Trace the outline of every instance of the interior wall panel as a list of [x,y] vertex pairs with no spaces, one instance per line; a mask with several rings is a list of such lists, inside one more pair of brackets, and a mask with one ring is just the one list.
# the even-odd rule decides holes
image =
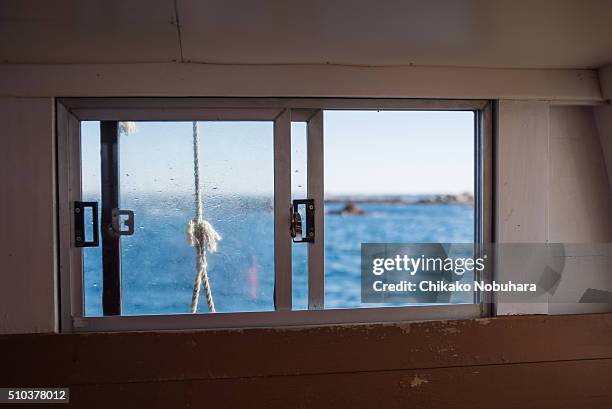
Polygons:
[[549,227],[549,241],[554,242],[612,242],[612,227],[609,216],[612,208],[612,197],[603,152],[598,133],[592,108],[586,107],[559,106],[550,108],[550,182],[549,205],[550,212]]
[[71,406],[93,408],[127,404],[155,408],[198,406],[215,407],[309,408],[348,407],[487,408],[609,408],[612,402],[609,380],[612,376],[612,313],[576,316],[518,316],[456,321],[363,325],[341,325],[311,328],[273,329],[254,329],[227,331],[151,332],[64,335],[50,334],[0,335],[0,383],[6,385],[48,386],[56,385],[71,387]]
[[602,148],[604,160],[606,165],[608,180],[611,190],[612,188],[612,106],[609,102],[607,105],[597,106],[593,108],[594,113],[596,120],[600,143]]
[[57,328],[56,281],[56,243],[54,105],[53,98],[0,98],[0,137],[2,144],[0,151],[0,227],[0,333],[41,332],[51,332]]
[[[598,134],[593,107],[557,106],[550,109],[550,140],[549,241],[553,243],[612,243],[612,196],[604,156],[604,150]],[[553,299],[564,302],[551,302],[548,309],[551,314],[597,312],[609,311],[611,306],[601,303],[579,303],[580,299],[588,288],[612,292],[612,276],[607,258],[584,246],[565,259],[563,272]]]
[[165,62],[180,61],[181,57],[174,0],[73,0],[51,1],[27,0],[3,0],[0,4],[0,61],[7,63],[40,63],[46,61],[52,61],[56,63],[130,63]]
[[527,408],[550,409],[609,409],[612,401],[607,380],[612,379],[612,360],[597,360],[475,367],[471,366],[429,370],[411,370],[287,377],[274,377],[234,380],[164,382],[78,386],[72,389],[72,404],[77,407],[96,408],[107,408],[119,402],[136,402],[149,408],[158,408],[200,406],[209,408],[246,407],[250,408],[283,409],[289,407],[326,409],[353,408],[486,409],[512,409]]
[[46,96],[51,97],[140,96],[169,97],[173,96],[280,97],[336,97],[480,99],[515,99],[565,101],[591,104],[603,101],[596,70],[529,70],[445,67],[388,67],[324,65],[231,65],[175,63],[160,64],[0,64],[0,96]]
[[[496,242],[501,243],[545,243],[548,238],[548,216],[549,158],[549,103],[542,101],[511,101],[503,100],[498,102],[497,119],[496,162]],[[501,293],[497,298],[496,313],[500,315],[523,313],[527,314],[540,313],[544,314],[548,312],[548,303],[508,303]],[[513,281],[522,282],[514,273],[521,271],[514,268],[514,260],[511,253],[497,254],[494,270],[494,280],[501,282]],[[529,279],[527,272],[524,278]]]

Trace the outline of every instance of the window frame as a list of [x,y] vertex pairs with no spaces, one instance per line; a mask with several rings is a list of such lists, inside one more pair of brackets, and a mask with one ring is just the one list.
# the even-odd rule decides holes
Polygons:
[[[474,112],[475,157],[475,242],[477,246],[492,242],[492,216],[493,184],[492,175],[493,149],[491,101],[483,100],[373,99],[315,98],[130,98],[61,98],[57,100],[57,136],[58,176],[60,329],[65,332],[243,328],[405,321],[440,319],[460,319],[490,316],[493,312],[491,293],[475,293],[474,304],[469,304],[333,309],[324,309],[324,263],[323,210],[316,212],[317,240],[308,245],[308,310],[292,310],[291,239],[280,240],[289,230],[289,216],[282,209],[289,208],[291,201],[291,122],[307,122],[307,189],[309,198],[314,198],[316,203],[323,203],[323,142],[323,110],[461,110]],[[174,314],[160,315],[84,317],[82,249],[74,247],[72,240],[74,230],[72,210],[73,202],[81,200],[81,182],[80,121],[99,121],[164,121],[257,120],[274,121],[274,129],[275,311],[202,314]],[[489,282],[491,278],[491,266],[487,265],[480,279]]]

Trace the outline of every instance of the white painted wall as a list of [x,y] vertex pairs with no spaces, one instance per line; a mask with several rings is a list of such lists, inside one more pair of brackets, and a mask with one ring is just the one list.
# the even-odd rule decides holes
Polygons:
[[549,169],[550,176],[548,194],[549,200],[548,241],[553,242],[605,242],[612,241],[612,196],[602,149],[592,107],[558,106],[550,108]]
[[[562,101],[566,104],[589,104],[602,102],[602,97],[596,72],[587,70],[508,70],[433,68],[351,68],[316,66],[275,67],[271,66],[232,67],[191,64],[161,64],[117,65],[109,64],[88,66],[0,65],[0,115],[2,146],[0,153],[0,221],[0,333],[54,331],[57,327],[55,184],[54,143],[54,96],[294,96],[476,98],[504,99],[499,103],[498,184],[498,241],[597,240],[607,237],[603,224],[595,222],[609,215],[603,186],[603,156],[598,149],[590,108],[557,108],[554,104]],[[581,189],[586,186],[592,201],[586,204],[578,196],[562,203],[551,203],[551,198],[564,195],[562,182]],[[596,159],[596,163],[568,168],[564,165],[566,156],[578,162]],[[566,148],[577,144],[581,149]]]
[[591,103],[603,101],[596,70],[558,70],[427,67],[385,67],[321,65],[235,65],[184,63],[160,63],[156,64],[36,64],[32,65],[14,64],[0,64],[0,96],[171,96],[346,97],[456,98],[487,99],[548,100]]
[[[594,111],[600,139],[606,164],[610,185],[612,189],[612,105],[608,104],[600,106],[595,106]],[[599,75],[602,93],[602,95],[607,101],[612,100],[612,64],[599,70]]]
[[[538,101],[500,101],[498,108],[497,173],[497,241],[502,243],[523,242],[575,243],[612,242],[612,194],[593,108],[588,106],[557,106]],[[579,300],[586,287],[612,291],[612,278],[607,263],[602,263],[602,257],[590,254],[574,255],[566,258],[562,281],[558,289],[564,300]],[[497,309],[498,314],[598,312],[610,308],[606,305],[548,302],[525,304],[504,303],[502,298]],[[502,254],[498,260],[498,280],[520,281],[513,269],[515,261]],[[508,271],[515,275],[508,278]]]
[[49,332],[57,328],[56,287],[57,267],[55,253],[56,240],[55,185],[54,103],[52,98],[0,98],[0,136],[2,144],[0,151],[0,333]]
[[[545,101],[525,101],[503,100],[498,103],[497,115],[496,168],[496,243],[528,243],[547,242],[548,234],[548,221],[549,211],[547,189],[549,182],[549,153],[548,149],[550,104]],[[511,279],[515,282],[531,282],[527,277],[515,277],[518,271],[525,271],[526,276],[531,274],[515,264],[519,261],[509,252],[501,252],[496,255],[495,281],[504,282]],[[547,303],[520,304],[508,302],[507,297],[499,296],[496,300],[496,313],[500,315],[526,313],[546,314],[548,310]]]
[[601,145],[608,175],[608,179],[612,189],[612,105],[608,104],[606,105],[594,107],[594,113],[598,130]]
[[[558,106],[550,109],[549,170],[550,174],[548,240],[553,243],[569,243],[612,242],[612,194],[594,114],[592,107]],[[573,302],[550,302],[549,307],[549,314],[600,312],[609,311],[611,306],[604,304],[581,304],[577,302],[588,288],[608,291],[612,291],[612,272],[608,258],[586,249],[579,249],[566,258],[562,277],[553,300],[572,300]]]
[[497,198],[497,242],[547,242],[548,206],[548,198],[546,189],[549,183],[549,154],[548,149],[550,105],[546,101],[525,101],[503,100],[498,103],[497,117],[498,131],[496,146],[497,164],[496,168]]

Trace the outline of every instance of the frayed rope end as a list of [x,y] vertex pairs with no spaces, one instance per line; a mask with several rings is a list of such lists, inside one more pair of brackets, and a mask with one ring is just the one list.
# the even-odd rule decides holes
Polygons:
[[206,248],[208,252],[213,253],[217,251],[217,241],[221,240],[221,237],[211,224],[207,220],[199,219],[193,219],[189,221],[187,229],[187,236],[189,244],[197,247]]

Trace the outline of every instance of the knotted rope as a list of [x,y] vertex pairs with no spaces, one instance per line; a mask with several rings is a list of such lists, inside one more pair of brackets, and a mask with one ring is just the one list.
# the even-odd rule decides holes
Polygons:
[[196,314],[198,306],[200,291],[203,281],[209,312],[215,312],[215,308],[207,270],[207,261],[206,252],[214,253],[217,249],[217,241],[222,239],[209,222],[203,219],[203,209],[200,185],[200,172],[199,159],[200,146],[199,125],[197,121],[193,123],[193,142],[194,164],[194,190],[196,217],[188,222],[187,235],[189,243],[196,248],[196,273],[192,297],[191,308],[191,312]]

